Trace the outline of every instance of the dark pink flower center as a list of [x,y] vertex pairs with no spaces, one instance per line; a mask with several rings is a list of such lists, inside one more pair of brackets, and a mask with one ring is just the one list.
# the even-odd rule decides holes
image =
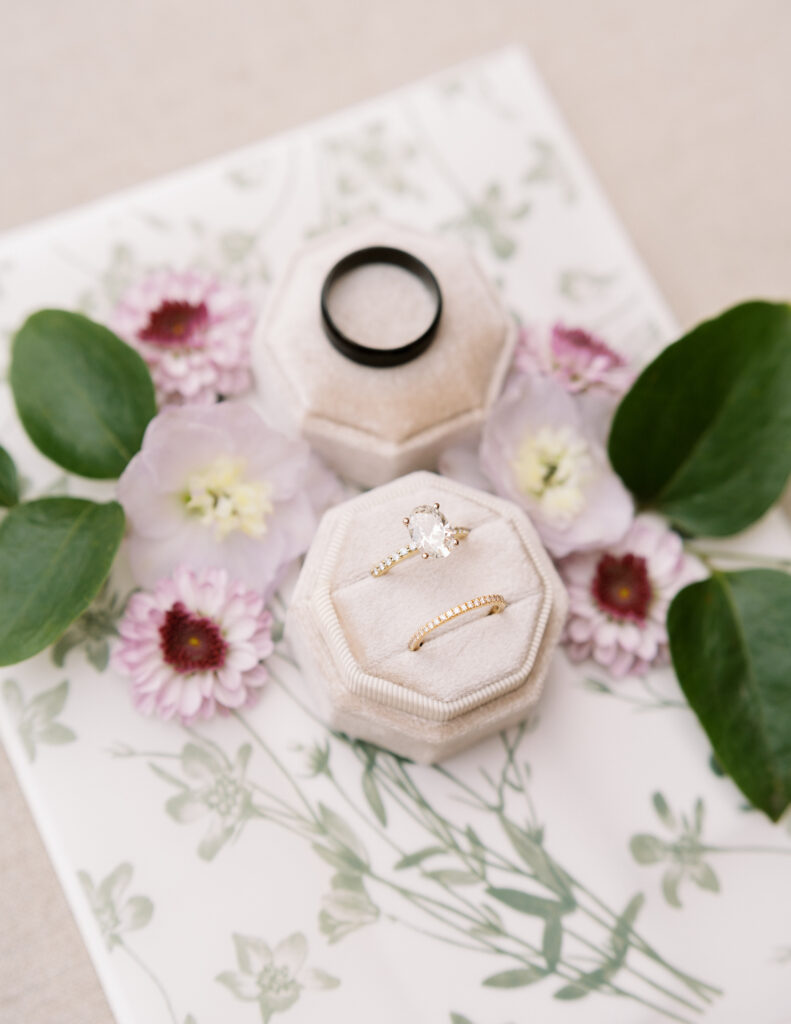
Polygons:
[[620,557],[605,553],[598,563],[591,588],[593,596],[601,609],[614,618],[642,623],[646,619],[652,596],[652,590],[647,568],[646,559],[630,553]]
[[602,368],[611,369],[625,365],[625,360],[605,343],[594,335],[582,329],[565,327],[557,323],[552,330],[551,346],[554,357],[561,365],[582,363],[586,365],[597,358]]
[[187,345],[205,330],[209,317],[207,306],[204,302],[194,304],[184,301],[164,300],[159,307],[150,313],[148,323],[138,334],[139,339],[167,346]]
[[181,673],[212,670],[224,667],[228,646],[216,624],[209,618],[196,616],[187,609],[182,602],[177,602],[169,609],[159,630],[160,636],[160,646],[165,662]]

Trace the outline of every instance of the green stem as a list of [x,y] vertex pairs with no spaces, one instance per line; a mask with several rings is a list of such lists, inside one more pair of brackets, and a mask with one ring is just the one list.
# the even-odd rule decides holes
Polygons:
[[[453,834],[465,835],[463,830],[442,818],[423,797],[400,759],[389,757],[387,770],[380,763],[388,757],[384,755],[374,761],[374,768],[388,793],[405,812],[429,831],[431,835],[463,854]],[[629,929],[630,945],[667,970],[703,1000],[711,1001],[707,991],[720,995],[720,990],[691,978],[669,964],[633,930]],[[610,932],[619,916],[566,872],[571,883],[605,912],[612,920],[608,923],[586,906],[580,905],[580,910]],[[465,791],[483,811],[492,812],[492,805],[469,786],[440,765],[435,769]],[[516,870],[521,874],[533,877],[497,852],[485,847],[487,853],[497,858],[505,870]],[[315,714],[303,704],[281,680],[273,677],[283,690],[313,719],[317,720]],[[517,738],[509,748],[511,762],[516,766],[516,749],[522,734],[517,734]],[[366,757],[365,752],[351,745],[358,757]],[[449,912],[469,917],[453,907],[447,907]],[[402,799],[391,787],[396,787],[407,799]],[[663,990],[669,998],[678,998],[668,990]],[[337,734],[336,739],[348,743],[346,738]],[[419,813],[409,803],[410,799],[419,809]],[[623,993],[639,1000],[639,996]]]
[[[495,943],[494,941],[481,936],[478,940],[493,953],[510,957],[525,966],[543,968],[543,954],[535,947],[523,940],[519,942],[527,951],[538,958],[538,962]],[[638,1003],[682,1024],[690,1024],[689,1020],[637,994],[622,988],[609,982],[602,990],[621,997],[632,999]],[[459,924],[446,920],[438,914],[420,907],[419,900],[428,900],[432,903],[438,902],[390,882],[380,876],[371,877],[397,892],[407,901],[429,913],[447,926],[459,931]],[[584,984],[584,971],[570,966],[563,966],[559,964],[550,972],[558,977],[573,984]],[[504,938],[516,941],[515,937],[502,933]],[[663,994],[672,998],[672,993],[664,992]],[[446,908],[456,913],[460,913],[454,908]],[[700,1012],[698,1008],[690,1005],[694,1011]]]
[[124,939],[118,938],[118,944],[135,963],[147,976],[159,991],[166,1005],[168,1012],[173,1024],[179,1024],[178,1020],[168,994],[161,981],[154,973],[151,969],[133,949],[125,943]]
[[253,739],[254,741],[268,756],[292,789],[317,827],[321,827],[319,819],[306,797],[285,766],[274,752],[259,734],[239,712],[233,710],[232,714]]
[[[667,997],[674,1000],[696,1012],[700,1012],[699,1008],[670,990],[663,987],[629,965],[624,968]],[[488,866],[517,872],[534,880],[534,876],[509,861],[496,852],[484,847],[486,853],[491,854],[499,858],[502,863],[498,864],[486,859]],[[470,788],[446,769],[441,766],[434,766],[437,771],[456,782],[463,787],[480,802],[481,798]],[[611,926],[599,916],[589,911],[584,907],[579,908],[595,921],[609,931]],[[601,951],[592,943],[581,936],[566,929],[568,934],[572,935],[600,955]],[[389,787],[385,786],[392,799],[393,794]],[[397,801],[402,808],[406,809],[401,801]],[[408,776],[406,770],[401,766],[404,774]],[[492,810],[487,803],[486,810]],[[699,992],[695,994],[702,998]]]
[[[669,971],[689,988],[700,998],[711,1001],[710,997],[705,994],[706,990],[715,995],[722,995],[721,990],[706,983],[697,981],[671,965],[631,927],[628,934],[635,939],[634,946],[650,959],[659,964]],[[618,919],[618,915],[564,868],[564,872],[576,889],[612,918],[611,922],[605,921],[584,905],[580,905],[580,909],[595,921],[610,930]],[[465,782],[441,765],[435,765],[434,769],[460,788],[475,801],[482,810],[496,813],[497,809]],[[506,869],[531,878],[536,877],[497,852],[487,848],[487,852],[492,853],[500,859]]]
[[392,922],[402,926],[418,934],[423,935],[441,942],[445,944],[479,953],[488,951],[484,945],[467,943],[452,938],[441,933],[432,931],[396,915],[387,913],[383,916]]
[[[681,1005],[697,1013],[702,1012],[700,1008],[683,997],[671,991],[627,963],[622,963],[622,969],[636,977],[652,988],[666,997],[674,1000]],[[564,925],[564,933],[574,939],[601,956],[601,952],[597,946],[581,934]]]
[[182,727],[185,732],[198,742],[211,748],[229,770],[232,766],[231,763],[225,752],[214,740],[207,736],[205,736],[193,727],[185,725]]
[[701,851],[705,853],[722,854],[732,853],[737,854],[766,854],[791,855],[791,847],[774,847],[752,846],[724,847],[706,845],[701,847]]
[[791,569],[791,559],[759,554],[744,553],[698,546],[697,542],[687,542],[685,546],[688,550],[702,561],[712,570],[716,569],[711,560],[720,560],[740,563],[749,566],[755,566],[785,570]]

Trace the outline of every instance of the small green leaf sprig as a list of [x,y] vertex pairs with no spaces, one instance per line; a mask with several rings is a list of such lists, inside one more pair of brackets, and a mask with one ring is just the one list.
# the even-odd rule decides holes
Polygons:
[[[731,536],[748,528],[780,498],[791,473],[791,306],[785,303],[745,302],[700,325],[666,349],[642,372],[617,409],[609,438],[610,461],[641,507],[663,513],[687,539]],[[751,802],[777,822],[791,801],[791,641],[791,577],[781,569],[750,568],[740,571],[723,571],[703,553],[712,575],[681,590],[670,605],[667,618],[670,653],[683,692],[710,739],[718,761]]]
[[[147,424],[156,412],[154,389],[148,369],[138,354],[108,329],[78,314],[59,310],[45,310],[32,314],[14,337],[9,380],[20,419],[31,440],[44,455],[71,473],[95,479],[116,479],[140,447]],[[16,468],[10,454],[0,447],[0,506],[9,509],[0,523],[0,666],[28,659],[57,640],[90,605],[107,579],[124,533],[125,519],[121,506],[113,501],[102,504],[74,497],[50,497],[21,503]]]

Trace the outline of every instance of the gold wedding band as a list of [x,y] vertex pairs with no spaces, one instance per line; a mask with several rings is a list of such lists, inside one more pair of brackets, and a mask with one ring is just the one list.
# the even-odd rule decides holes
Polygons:
[[500,613],[507,607],[507,601],[499,594],[483,595],[449,609],[425,624],[411,637],[408,645],[410,650],[417,651],[422,645],[427,635],[446,623],[451,621],[468,612],[481,608],[488,608],[487,615]]
[[378,577],[387,574],[393,566],[415,555],[421,555],[423,559],[447,557],[463,538],[469,534],[469,529],[462,527],[451,527],[436,502],[432,505],[422,505],[414,508],[409,516],[404,517],[402,521],[410,536],[410,541],[392,554],[370,569],[371,576]]

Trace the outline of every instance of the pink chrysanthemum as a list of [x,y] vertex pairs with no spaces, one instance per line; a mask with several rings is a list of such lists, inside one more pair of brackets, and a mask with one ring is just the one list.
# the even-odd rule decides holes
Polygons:
[[576,661],[592,658],[616,677],[644,674],[651,665],[667,663],[668,657],[666,614],[672,598],[686,585],[705,576],[705,571],[699,562],[685,553],[680,537],[658,517],[645,514],[637,517],[622,541],[604,551],[572,555],[561,562],[559,567],[569,592],[569,614],[563,638],[570,657]]
[[262,596],[239,581],[231,581],[224,570],[205,569],[196,573],[181,565],[170,578],[159,580],[152,592],[137,592],[132,596],[119,626],[120,640],[113,653],[113,668],[131,678],[133,701],[142,713],[168,719],[176,717],[186,724],[211,717],[216,711],[253,706],[268,675],[261,661],[274,650],[271,635],[272,616],[264,607]]
[[251,387],[250,343],[254,322],[253,308],[239,291],[198,270],[178,272],[166,270],[153,273],[129,289],[122,298],[112,316],[112,325],[118,334],[139,351],[151,371],[159,404],[211,403],[222,397],[236,396]]
[[538,372],[554,376],[570,393],[579,393],[595,388],[618,397],[630,386],[633,376],[624,357],[612,349],[599,337],[581,328],[569,328],[557,322],[549,331],[521,328],[514,358],[515,369],[526,374]]

